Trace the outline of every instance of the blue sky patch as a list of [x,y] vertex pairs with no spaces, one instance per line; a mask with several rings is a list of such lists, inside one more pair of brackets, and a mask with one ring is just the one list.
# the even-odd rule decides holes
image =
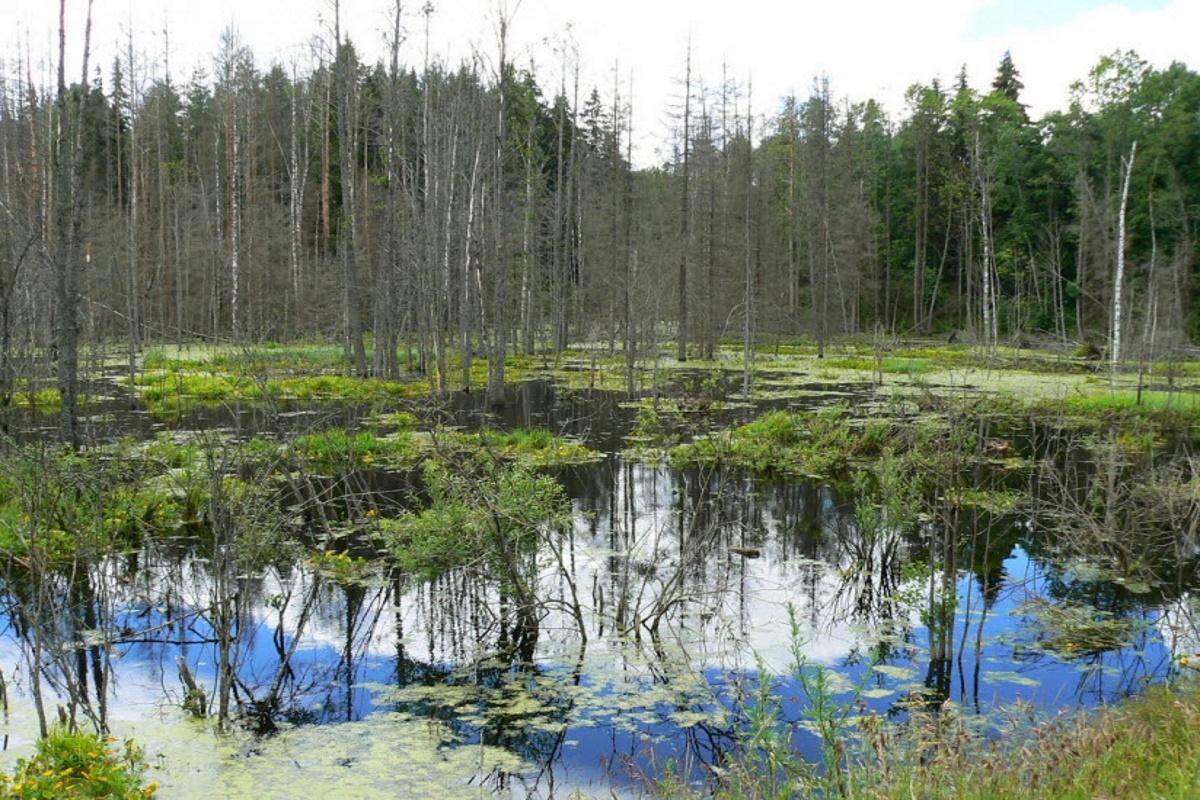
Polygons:
[[1170,0],[994,0],[974,14],[970,20],[967,35],[973,37],[1002,35],[1012,31],[1027,29],[1035,30],[1059,25],[1086,11],[1110,5],[1117,5],[1134,10],[1143,11],[1160,9],[1169,5]]

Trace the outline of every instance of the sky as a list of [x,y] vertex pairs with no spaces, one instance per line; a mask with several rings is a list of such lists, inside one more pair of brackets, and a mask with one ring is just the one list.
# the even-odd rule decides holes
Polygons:
[[[806,94],[816,75],[828,75],[834,97],[881,100],[890,112],[901,112],[906,87],[938,77],[948,84],[965,63],[972,86],[989,86],[1003,52],[1010,49],[1026,87],[1023,99],[1035,116],[1066,104],[1070,83],[1083,77],[1100,56],[1116,49],[1133,49],[1156,66],[1178,60],[1200,68],[1200,0],[774,0],[434,0],[430,38],[433,54],[453,66],[475,54],[494,59],[499,5],[507,2],[511,18],[510,53],[521,66],[533,65],[547,94],[560,84],[563,43],[579,53],[584,94],[595,86],[610,95],[616,64],[624,94],[632,79],[636,159],[644,164],[665,159],[689,37],[696,75],[709,87],[719,84],[724,63],[731,77],[752,85],[754,109],[770,113],[787,93]],[[308,57],[308,42],[331,19],[330,0],[95,0],[95,54],[106,72],[132,26],[136,52],[161,64],[165,30],[169,31],[172,75],[188,79],[198,64],[210,70],[220,31],[233,22],[262,65]],[[0,52],[11,59],[17,42],[28,42],[35,61],[48,59],[57,23],[58,0],[0,0]],[[373,59],[383,54],[393,0],[341,0],[343,26],[363,54]],[[425,0],[405,0],[403,16],[407,36],[403,50],[408,63],[422,63],[425,22],[418,12]],[[78,59],[86,0],[68,0],[68,50]]]

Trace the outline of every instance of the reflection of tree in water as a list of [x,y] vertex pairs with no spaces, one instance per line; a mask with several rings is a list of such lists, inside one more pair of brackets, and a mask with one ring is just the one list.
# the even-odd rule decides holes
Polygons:
[[[406,642],[402,602],[404,586],[400,575],[393,578],[395,653],[393,677],[398,696],[386,703],[391,710],[439,722],[446,747],[469,743],[499,748],[517,755],[522,761],[545,769],[557,759],[575,699],[564,687],[580,683],[581,660],[572,672],[546,668],[532,662],[532,648],[537,645],[537,619],[502,601],[497,604],[498,616],[485,622],[481,609],[498,598],[493,588],[469,570],[457,570],[428,583],[423,592],[417,587],[425,617],[419,620],[428,638],[425,646],[430,658],[413,657]],[[497,771],[479,778],[496,790],[507,787],[515,776]],[[424,687],[428,692],[413,691]]]
[[[853,486],[813,480],[770,480],[722,469],[675,470],[614,459],[558,472],[581,516],[556,553],[543,542],[533,581],[536,603],[517,602],[490,576],[461,568],[419,585],[373,562],[387,583],[321,581],[290,557],[237,576],[233,655],[238,677],[234,692],[249,708],[281,674],[279,694],[261,716],[300,724],[351,719],[371,710],[362,677],[377,674],[382,662],[372,644],[393,635],[396,652],[387,654],[392,689],[380,692],[386,708],[435,723],[448,747],[468,741],[514,754],[533,769],[475,776],[491,788],[552,792],[568,728],[583,719],[604,721],[604,703],[623,694],[642,694],[685,773],[720,760],[734,747],[733,723],[672,723],[672,715],[709,713],[715,679],[678,654],[696,646],[745,652],[766,590],[762,576],[781,577],[813,626],[862,625],[877,633],[854,644],[838,669],[851,670],[865,661],[917,660],[913,620],[918,613],[930,629],[931,647],[920,677],[930,708],[954,694],[979,705],[983,646],[1000,624],[995,606],[1022,593],[1118,619],[1155,623],[1158,605],[1185,596],[1200,566],[1185,537],[1172,536],[1170,548],[1158,547],[1163,535],[1136,524],[1124,550],[1143,550],[1139,566],[1157,577],[1144,591],[1062,565],[1064,554],[1087,560],[1113,546],[1061,533],[1064,509],[1103,517],[1104,506],[1092,503],[1094,488],[1130,483],[1106,498],[1133,498],[1133,485],[1151,472],[1141,462],[1096,460],[1081,445],[1040,431],[1028,447],[1042,459],[1034,473],[978,464],[958,478],[978,492],[1008,490],[1032,498],[1033,508],[1010,513],[940,503],[941,494],[925,498],[933,509],[920,525],[863,529]],[[193,539],[154,541],[146,550],[123,554],[104,569],[116,583],[90,605],[85,585],[60,587],[61,602],[76,609],[76,627],[64,626],[63,639],[87,629],[139,631],[160,626],[136,645],[139,655],[157,660],[166,675],[181,649],[192,659],[213,649],[214,631],[205,612],[219,555],[212,537],[201,529]],[[1077,697],[1112,699],[1167,671],[1149,625],[1120,646],[1070,655],[1022,645],[1011,659],[1024,667],[1053,669],[1063,659],[1080,668]],[[418,491],[403,479],[360,475],[310,484],[318,495],[393,497]],[[630,731],[642,722],[612,721],[610,763],[636,771],[660,754]],[[311,626],[334,633],[289,661],[297,611],[311,600]],[[587,687],[606,676],[583,657],[611,647],[620,673],[607,697]],[[586,614],[578,623],[569,615],[568,580],[581,587]],[[1031,559],[1029,575],[1008,575],[1005,565],[1019,546]],[[355,501],[344,498],[321,512],[351,518]],[[352,538],[342,546],[374,559],[370,543]],[[71,675],[89,677],[87,657],[70,660]],[[709,697],[689,691],[698,675]],[[642,714],[623,707],[613,713],[633,720]],[[1143,498],[1132,506],[1142,512],[1156,508]],[[310,526],[320,516],[308,506]]]

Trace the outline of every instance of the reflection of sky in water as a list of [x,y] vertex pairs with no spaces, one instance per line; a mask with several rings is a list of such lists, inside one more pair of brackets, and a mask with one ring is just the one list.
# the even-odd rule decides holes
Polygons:
[[[713,710],[734,705],[737,677],[754,673],[756,655],[774,671],[786,672],[790,658],[787,605],[792,604],[802,622],[804,656],[872,689],[866,705],[885,715],[907,694],[941,687],[968,712],[984,713],[1021,699],[1046,712],[1116,699],[1165,674],[1169,665],[1167,643],[1196,643],[1182,632],[1188,602],[1180,601],[1163,613],[1144,611],[1147,625],[1127,648],[1065,662],[1029,646],[1034,634],[1023,604],[1052,592],[1046,568],[1017,543],[1003,563],[1004,578],[983,616],[977,576],[960,573],[952,658],[940,673],[929,659],[928,635],[916,601],[896,608],[885,671],[870,670],[866,657],[879,629],[856,618],[844,592],[846,564],[836,545],[850,518],[830,491],[815,487],[739,484],[717,495],[704,494],[712,480],[613,460],[565,476],[581,516],[568,549],[590,636],[576,679],[579,645],[571,615],[556,608],[541,620],[535,675],[474,664],[495,650],[496,634],[488,619],[499,603],[493,589],[458,574],[393,593],[393,584],[371,583],[350,593],[327,584],[293,660],[295,718],[326,723],[292,735],[334,742],[347,723],[404,726],[412,719],[441,719],[433,742],[450,748],[483,744],[509,752],[526,765],[512,791],[545,793],[550,783],[593,789],[635,785],[629,775],[690,753],[706,758],[729,741],[727,726]],[[182,653],[199,678],[213,684],[215,655],[211,644],[130,644],[119,648],[113,717],[119,723],[145,722],[180,697],[174,659]],[[241,678],[259,690],[272,680],[280,660],[275,629],[279,616],[267,599],[293,589],[297,598],[284,610],[284,631],[294,630],[311,575],[295,567],[286,578],[275,572],[245,583],[244,591],[257,599],[243,634]],[[153,559],[123,591],[155,602],[131,607],[130,628],[141,629],[207,604],[208,577],[199,561]],[[700,536],[707,554],[684,569],[687,599],[663,619],[659,653],[643,628],[641,641],[615,635],[612,617],[617,595],[624,591],[633,610],[649,610],[663,583]],[[800,720],[803,706],[796,683],[784,678],[778,686],[787,719]],[[567,589],[544,554],[542,597],[567,598]],[[166,629],[161,638],[203,640],[211,634],[204,622],[190,616],[188,629]],[[278,755],[266,744],[260,756],[235,755],[243,771]],[[915,580],[897,583],[903,595],[923,601],[927,584]],[[729,546],[754,546],[762,557],[747,559],[729,553]],[[7,665],[19,660],[9,640],[0,654]],[[812,755],[815,744],[803,734],[796,743]],[[407,716],[393,720],[381,714],[390,710]],[[146,729],[152,752],[156,728]]]

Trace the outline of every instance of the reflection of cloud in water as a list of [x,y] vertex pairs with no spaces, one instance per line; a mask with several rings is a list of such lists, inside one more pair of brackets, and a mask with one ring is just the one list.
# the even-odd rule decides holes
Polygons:
[[1156,625],[1165,645],[1173,654],[1194,656],[1200,652],[1200,608],[1191,593],[1186,592],[1163,605]]
[[[855,533],[852,514],[829,489],[809,482],[771,483],[625,463],[615,458],[568,475],[569,491],[581,515],[560,552],[570,575],[559,573],[556,553],[545,547],[538,558],[538,596],[548,603],[538,625],[535,672],[476,664],[498,651],[500,596],[493,580],[460,571],[428,583],[386,582],[381,570],[352,592],[324,581],[295,658],[301,704],[331,708],[322,718],[353,721],[296,728],[252,745],[240,737],[218,739],[168,705],[181,697],[173,657],[183,651],[202,679],[213,682],[214,645],[144,644],[118,647],[112,714],[118,734],[133,733],[167,758],[175,796],[252,793],[258,788],[320,794],[325,785],[363,797],[480,791],[462,781],[489,771],[527,772],[522,760],[554,759],[557,789],[564,775],[593,790],[612,783],[598,769],[596,747],[611,755],[640,752],[648,734],[673,744],[700,723],[725,724],[713,699],[728,671],[753,671],[757,654],[775,672],[790,665],[789,604],[801,622],[805,658],[849,673],[865,665],[843,666],[877,640],[879,623],[893,621],[913,643],[910,657],[875,676],[873,708],[885,712],[892,697],[936,681],[918,654],[928,637],[915,602],[897,602],[897,595],[928,599],[928,580],[881,579],[879,552],[860,546],[852,557],[843,546]],[[1014,545],[995,574],[1004,584],[990,596],[982,649],[966,655],[938,690],[985,706],[1024,697],[1054,708],[1066,705],[1091,674],[1103,700],[1117,659],[1104,655],[1090,674],[1044,654],[1020,655],[1012,642],[1028,636],[1027,625],[1011,613],[1031,594],[1040,593],[1039,562]],[[269,682],[280,662],[272,636],[281,618],[271,599],[292,594],[281,614],[285,643],[295,630],[314,575],[296,563],[240,581],[246,608],[242,674],[253,687]],[[132,582],[112,589],[136,611],[150,611],[133,627],[209,605],[211,585],[206,562],[178,553],[150,553]],[[1169,647],[1200,649],[1187,597],[1165,608],[1155,624]],[[973,591],[972,606],[959,605],[958,634],[982,619],[976,575],[964,570],[956,586],[960,601]],[[577,589],[589,641],[581,663],[568,579]],[[6,670],[20,655],[12,639],[4,639],[0,651]],[[651,640],[649,619],[662,610],[658,642]],[[350,675],[336,672],[348,650],[354,665]],[[578,749],[553,743],[559,735],[584,743]],[[394,773],[400,761],[425,767]],[[9,726],[28,729],[28,715]],[[759,555],[743,558],[732,547]],[[939,577],[932,590],[945,594]]]

